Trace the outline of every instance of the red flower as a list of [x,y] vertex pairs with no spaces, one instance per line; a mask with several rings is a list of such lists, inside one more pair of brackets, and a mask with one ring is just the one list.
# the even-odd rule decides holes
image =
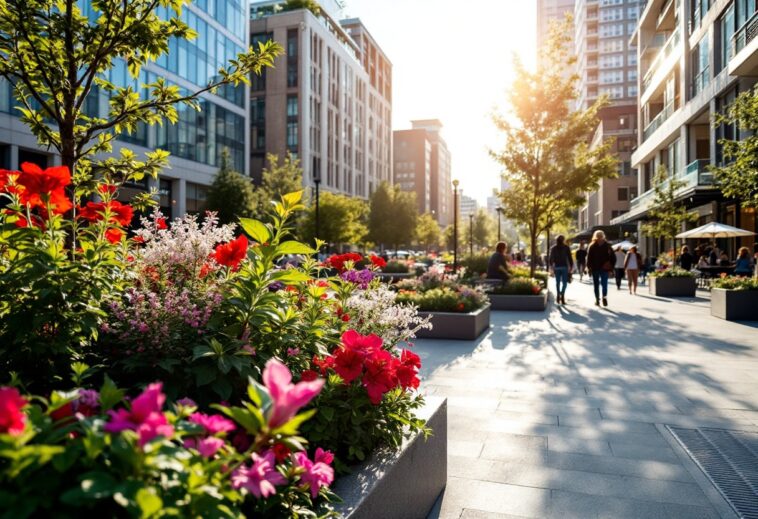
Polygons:
[[158,230],[166,230],[168,227],[166,220],[166,219],[161,217],[156,219],[156,225]]
[[79,217],[93,223],[103,220],[106,211],[110,212],[109,223],[117,223],[125,228],[130,224],[133,217],[133,208],[118,201],[111,201],[107,203],[103,202],[89,202],[83,207],[79,207]]
[[240,236],[240,237],[225,244],[222,244],[216,247],[213,257],[218,264],[232,268],[233,270],[237,270],[241,261],[246,257],[248,245],[248,241],[245,235]]
[[403,350],[399,361],[395,367],[395,373],[398,381],[401,386],[406,389],[411,388],[416,389],[419,385],[419,380],[417,374],[421,366],[421,362],[419,356],[408,350]]
[[23,433],[26,422],[26,417],[23,411],[23,407],[28,403],[20,394],[16,388],[8,387],[0,387],[0,433],[6,433],[13,436],[17,436]]
[[201,268],[199,274],[199,279],[203,279],[208,276],[207,275],[213,271],[213,267],[212,265],[208,263],[204,263]]
[[32,209],[36,207],[46,208],[48,201],[55,214],[62,214],[71,209],[73,205],[66,194],[65,189],[71,182],[71,178],[68,168],[64,166],[53,167],[43,170],[37,165],[26,162],[21,165],[21,172],[18,177],[17,184],[23,188],[20,192],[20,201],[22,205],[29,205]]
[[110,202],[111,220],[116,222],[124,227],[129,226],[133,217],[133,209],[130,205],[126,205],[121,203],[117,201]]
[[10,191],[10,183],[14,182],[19,174],[19,172],[15,171],[0,169],[0,192],[5,191]]
[[135,236],[133,239],[134,242],[140,244],[146,243],[144,237],[140,236]]
[[378,350],[365,363],[366,370],[362,378],[362,383],[366,390],[372,404],[377,405],[381,402],[383,394],[393,389],[396,385],[395,371],[392,369],[393,361],[391,354],[385,350]]
[[462,301],[461,303],[458,303],[457,307],[458,311],[463,311],[465,309],[465,305]]
[[318,374],[316,371],[308,369],[309,370],[304,370],[301,374],[301,380],[304,381],[312,381],[317,379],[318,378]]
[[364,356],[369,355],[378,350],[381,350],[383,342],[381,338],[374,334],[364,336],[353,330],[347,330],[341,337],[341,341],[345,348],[357,351]]
[[387,263],[384,259],[380,257],[375,255],[370,255],[369,259],[373,266],[377,268],[383,268],[385,267]]
[[89,202],[83,207],[78,207],[78,217],[93,223],[102,220],[105,209],[106,204],[102,202]]
[[97,186],[97,191],[102,195],[110,194],[111,195],[115,193],[117,189],[117,186],[110,184],[101,184]]
[[538,295],[540,293],[541,289],[539,286],[535,285],[533,285],[532,288],[532,292],[536,295]]
[[272,450],[277,461],[277,462],[281,462],[288,458],[291,454],[291,451],[285,445],[280,443],[276,443],[273,447]]
[[359,351],[342,347],[334,354],[334,369],[347,385],[360,376],[363,370],[364,360],[364,355]]
[[335,363],[334,357],[328,356],[320,360],[317,356],[314,356],[312,360],[312,364],[318,368],[322,375],[322,376],[326,376],[327,370],[334,367]]
[[334,255],[328,258],[325,263],[326,265],[335,269],[341,272],[345,270],[345,262],[351,261],[355,264],[361,261],[363,258],[360,254],[354,253],[346,253],[339,255]]
[[341,320],[344,322],[349,322],[350,320],[350,316],[348,314],[344,314],[341,316]]
[[110,243],[114,244],[118,244],[122,239],[125,235],[124,231],[120,229],[116,228],[108,228],[105,233],[105,237]]
[[71,417],[74,415],[73,402],[68,402],[61,407],[50,413],[51,418],[55,421],[60,421]]

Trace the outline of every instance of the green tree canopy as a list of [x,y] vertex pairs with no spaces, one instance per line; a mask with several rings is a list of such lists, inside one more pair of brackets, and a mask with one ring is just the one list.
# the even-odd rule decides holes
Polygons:
[[712,168],[714,172],[724,195],[741,201],[745,207],[758,207],[758,86],[754,89],[740,94],[733,103],[729,105],[725,112],[715,117],[715,123],[722,125],[732,125],[739,129],[739,140],[723,139],[719,141],[722,147],[724,166]]
[[418,214],[415,193],[402,191],[398,185],[393,187],[383,181],[373,193],[370,202],[369,227],[370,239],[377,244],[388,245],[396,249],[401,245],[410,245],[414,238],[418,219]]
[[466,224],[464,241],[467,245],[470,242],[472,222],[473,222],[473,242],[475,247],[480,248],[491,248],[497,238],[497,221],[484,209],[480,207],[474,215],[473,221],[469,218]]
[[230,153],[226,149],[222,152],[221,165],[207,194],[207,210],[217,212],[220,223],[236,223],[239,217],[252,217],[256,209],[256,200],[251,179],[234,170],[231,165]]
[[285,194],[302,190],[302,171],[299,160],[288,152],[282,161],[276,154],[267,154],[268,166],[262,171],[262,183],[255,188],[254,218],[264,219],[269,213],[273,203],[279,200]]
[[361,244],[369,232],[365,224],[368,211],[367,203],[359,199],[329,192],[321,192],[319,199],[319,233],[316,237],[315,220],[315,204],[310,205],[303,216],[302,225],[302,233],[306,239],[311,241],[316,238],[320,239],[331,245],[338,247],[345,244]]
[[505,217],[527,227],[529,231],[533,273],[536,265],[538,236],[583,203],[584,193],[596,190],[600,179],[616,176],[617,161],[610,153],[610,142],[605,143],[591,149],[588,145],[598,123],[597,111],[608,101],[601,99],[586,110],[574,110],[577,93],[575,87],[576,75],[565,77],[564,72],[576,59],[567,52],[571,39],[571,25],[568,19],[564,24],[553,26],[546,45],[541,51],[540,64],[534,72],[529,71],[516,59],[516,78],[508,96],[511,111],[507,116],[495,115],[494,120],[497,127],[504,135],[505,144],[501,152],[491,152],[494,159],[502,165],[509,188],[501,193]]
[[[657,169],[654,181],[654,199],[651,208],[648,212],[648,221],[641,226],[644,233],[655,238],[674,241],[676,235],[682,232],[683,223],[692,222],[697,219],[697,215],[689,212],[683,203],[677,202],[676,192],[684,186],[684,182],[674,177],[669,177],[666,167],[662,165]],[[674,247],[674,256],[676,252]]]
[[[127,180],[139,180],[146,174],[155,176],[166,163],[168,152],[157,150],[147,154],[147,161],[136,161],[135,154],[124,147],[119,157],[95,158],[95,153],[111,153],[113,140],[120,134],[133,134],[142,124],[176,123],[178,119],[177,105],[183,104],[199,110],[197,99],[202,92],[215,92],[220,85],[247,83],[251,74],[260,74],[283,51],[277,43],[268,42],[237,56],[229,65],[218,70],[212,81],[195,92],[188,93],[160,78],[148,84],[121,86],[108,80],[110,71],[119,60],[125,62],[131,79],[138,80],[142,66],[168,52],[168,43],[171,38],[192,39],[197,35],[181,19],[181,10],[191,0],[93,0],[86,3],[89,13],[82,13],[79,2],[72,0],[2,0],[0,7],[0,75],[12,84],[14,95],[20,106],[21,120],[29,127],[41,146],[54,148],[71,171],[75,188],[75,198],[91,194],[93,172],[115,183]],[[88,97],[97,90],[109,96],[109,109],[106,115],[88,113]],[[158,7],[167,8],[168,15],[165,20],[159,16]]]
[[426,251],[428,251],[438,247],[442,237],[440,228],[437,222],[430,213],[425,213],[419,216],[416,228],[416,236],[418,241]]

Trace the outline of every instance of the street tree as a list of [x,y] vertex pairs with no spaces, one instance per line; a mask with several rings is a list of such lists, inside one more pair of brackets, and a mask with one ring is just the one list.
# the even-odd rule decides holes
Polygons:
[[369,227],[369,235],[372,242],[384,246],[392,246],[396,251],[400,245],[410,245],[414,238],[418,218],[418,214],[415,193],[402,191],[399,186],[390,186],[387,182],[382,182],[373,193],[370,200]]
[[538,255],[538,237],[583,203],[585,193],[596,189],[601,178],[613,178],[617,173],[617,162],[610,152],[610,141],[590,148],[588,144],[598,124],[598,110],[607,103],[607,99],[600,99],[587,109],[574,110],[577,93],[575,86],[577,75],[565,76],[564,71],[572,66],[576,59],[567,52],[571,38],[570,19],[563,24],[554,24],[545,47],[540,50],[540,63],[534,72],[527,70],[519,60],[515,60],[516,78],[508,95],[510,113],[506,115],[495,114],[493,118],[497,128],[504,134],[505,143],[501,152],[491,151],[492,157],[502,165],[509,187],[500,194],[505,216],[528,229],[531,254],[531,271],[533,276]]
[[350,244],[357,245],[362,243],[368,235],[368,230],[366,226],[366,220],[368,212],[368,207],[366,203],[359,199],[329,192],[322,192],[319,198],[319,227],[317,236],[315,225],[315,204],[311,204],[305,212],[301,224],[302,234],[307,240],[312,241],[317,238],[338,249],[343,245]]
[[251,179],[234,170],[231,164],[231,159],[228,150],[224,149],[221,156],[221,165],[207,193],[206,209],[217,213],[220,224],[236,223],[239,217],[253,217],[256,207],[256,200]]
[[676,263],[676,249],[675,245],[676,235],[682,232],[683,224],[697,220],[697,215],[688,211],[685,205],[677,200],[676,193],[685,185],[683,181],[669,175],[665,166],[661,165],[657,170],[654,179],[654,197],[651,208],[648,212],[648,221],[642,225],[642,231],[649,236],[664,240],[671,240],[673,244],[674,263]]
[[[183,105],[199,111],[198,97],[205,92],[215,92],[220,86],[247,83],[251,74],[260,74],[282,51],[281,46],[270,41],[239,55],[226,66],[219,69],[210,81],[197,91],[187,92],[163,78],[137,85],[143,65],[167,53],[170,39],[193,39],[197,34],[181,19],[181,9],[192,0],[95,0],[85,3],[88,12],[81,11],[83,3],[72,0],[2,0],[0,7],[0,74],[12,87],[22,122],[28,126],[41,146],[55,149],[72,174],[74,202],[92,193],[95,175],[115,184],[142,179],[146,174],[155,177],[167,163],[168,152],[160,150],[147,153],[145,161],[139,161],[133,152],[124,147],[117,157],[101,158],[98,154],[111,152],[113,140],[124,134],[134,134],[141,126],[178,122],[178,106]],[[126,86],[109,81],[109,71],[118,63],[124,63],[132,81]],[[92,113],[88,99],[104,92],[110,98],[107,113]],[[148,203],[150,197],[146,196],[136,202]],[[162,18],[159,9],[168,14]]]
[[739,95],[727,108],[724,112],[715,116],[715,124],[738,129],[736,139],[720,139],[719,143],[722,148],[724,166],[711,168],[724,195],[739,200],[746,207],[758,207],[758,86]]
[[430,213],[425,213],[420,215],[416,226],[416,237],[420,245],[427,251],[429,251],[438,247],[442,237],[440,228],[438,223]]
[[[486,248],[492,246],[497,237],[496,221],[484,208],[479,208],[474,215],[473,222],[473,242],[475,247],[480,248]],[[465,240],[468,241],[471,235],[471,225],[472,221],[467,222]]]
[[267,166],[263,169],[261,184],[254,189],[255,202],[254,217],[258,219],[265,219],[271,208],[273,202],[280,200],[282,195],[302,190],[302,170],[300,166],[300,161],[289,152],[282,159],[276,154],[267,154]]

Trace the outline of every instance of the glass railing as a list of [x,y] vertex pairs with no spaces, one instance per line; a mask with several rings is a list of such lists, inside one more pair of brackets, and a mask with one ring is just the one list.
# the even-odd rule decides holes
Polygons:
[[657,26],[659,26],[663,21],[667,13],[667,12],[674,0],[668,0],[661,9],[658,16],[657,21]]
[[691,87],[692,91],[692,97],[694,97],[701,93],[708,84],[709,82],[709,67],[705,68],[693,78]]
[[643,133],[643,140],[647,140],[674,112],[674,102],[672,101],[665,106],[663,110],[654,117],[648,125],[644,128]]
[[731,45],[731,57],[734,57],[758,35],[758,11],[756,11],[746,23],[733,35]]
[[670,36],[666,43],[653,60],[643,78],[643,91],[649,87],[654,75],[665,59],[671,54],[673,50],[678,44],[680,40],[680,33],[677,28]]
[[[694,161],[687,165],[682,174],[677,176],[676,179],[682,182],[682,186],[677,190],[677,195],[689,189],[700,186],[706,187],[715,185],[713,174],[706,169],[710,163],[710,159],[700,159]],[[655,197],[655,189],[651,188],[637,197],[633,199],[630,203],[631,210],[636,211],[644,210],[651,206]],[[663,182],[663,189],[669,183],[668,179]]]

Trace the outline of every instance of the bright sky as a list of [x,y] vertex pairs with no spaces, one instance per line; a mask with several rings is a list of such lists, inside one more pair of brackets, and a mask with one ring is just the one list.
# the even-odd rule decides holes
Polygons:
[[451,151],[453,178],[459,178],[465,194],[475,197],[482,204],[500,184],[499,167],[487,154],[488,147],[502,148],[502,139],[491,122],[490,115],[495,106],[505,107],[505,91],[513,79],[512,56],[516,52],[527,65],[535,61],[536,29],[536,0],[347,0],[345,15],[360,18],[393,63],[393,130],[410,128],[410,120],[436,118],[444,123],[443,134]]

